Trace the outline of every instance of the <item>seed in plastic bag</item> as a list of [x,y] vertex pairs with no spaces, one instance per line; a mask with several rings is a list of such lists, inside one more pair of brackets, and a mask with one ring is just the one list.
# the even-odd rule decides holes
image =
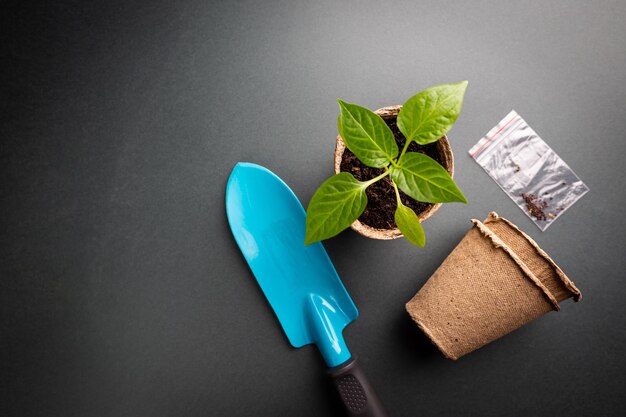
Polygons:
[[521,195],[525,202],[529,213],[533,216],[538,220],[547,220],[546,213],[542,210],[548,207],[548,204],[543,200],[530,193],[522,193]]

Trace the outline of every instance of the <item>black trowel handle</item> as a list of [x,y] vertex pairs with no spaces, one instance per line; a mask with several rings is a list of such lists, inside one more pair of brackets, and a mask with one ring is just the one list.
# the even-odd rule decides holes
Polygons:
[[362,370],[356,357],[353,357],[338,367],[328,369],[328,372],[332,379],[338,391],[342,401],[350,417],[386,417],[388,416],[373,388]]

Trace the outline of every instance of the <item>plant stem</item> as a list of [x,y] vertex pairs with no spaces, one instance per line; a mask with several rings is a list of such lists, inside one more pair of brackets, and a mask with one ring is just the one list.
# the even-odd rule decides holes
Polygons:
[[398,206],[402,204],[401,199],[397,185],[396,186],[395,182],[391,181],[394,188],[397,200],[397,202]]
[[372,184],[380,180],[390,174],[389,170],[385,169],[387,170],[382,174],[370,180],[363,183],[365,188],[369,187]]
[[407,138],[404,146],[400,155],[398,159],[400,159],[406,152],[411,142],[412,141]]

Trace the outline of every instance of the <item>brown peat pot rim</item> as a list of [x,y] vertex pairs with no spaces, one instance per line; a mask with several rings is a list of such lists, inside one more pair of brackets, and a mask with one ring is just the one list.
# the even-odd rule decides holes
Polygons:
[[[353,230],[362,235],[370,238],[382,240],[389,240],[404,237],[398,228],[390,229],[381,229],[372,227],[361,222],[357,219],[351,226]],[[454,157],[448,140],[446,135],[445,135],[437,141],[437,148],[442,158],[442,165],[453,178],[454,172]],[[339,173],[343,155],[346,146],[340,135],[337,135],[335,152],[334,157],[334,167],[335,175]],[[385,120],[396,118],[402,106],[400,105],[382,107],[374,112]],[[431,217],[440,207],[442,203],[430,204],[428,208],[420,213],[417,213],[421,223]]]

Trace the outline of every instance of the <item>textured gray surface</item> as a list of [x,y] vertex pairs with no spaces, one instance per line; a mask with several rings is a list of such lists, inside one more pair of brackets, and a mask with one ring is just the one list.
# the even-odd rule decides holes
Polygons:
[[[379,243],[347,231],[325,245],[362,315],[344,331],[392,416],[599,416],[624,414],[626,365],[625,200],[622,177],[626,150],[626,2],[609,2],[328,2],[109,2],[60,1],[37,5],[0,5],[3,64],[0,68],[1,257],[0,262],[0,414],[4,416],[147,416],[342,415],[314,348],[291,349],[229,233],[222,198],[229,170],[239,160],[264,164],[287,181],[305,204],[332,168],[333,141],[336,134],[337,97],[373,108],[398,103],[431,84],[470,80],[462,115],[449,135],[456,158],[456,180],[471,203],[446,205],[425,226],[429,241],[425,249],[416,249],[403,240]],[[538,241],[582,290],[585,297],[454,363],[444,359],[411,324],[403,307],[466,232],[471,217],[483,218],[491,209],[510,219]],[[511,109],[516,109],[592,189],[545,233],[541,233],[467,154],[467,150]]]

